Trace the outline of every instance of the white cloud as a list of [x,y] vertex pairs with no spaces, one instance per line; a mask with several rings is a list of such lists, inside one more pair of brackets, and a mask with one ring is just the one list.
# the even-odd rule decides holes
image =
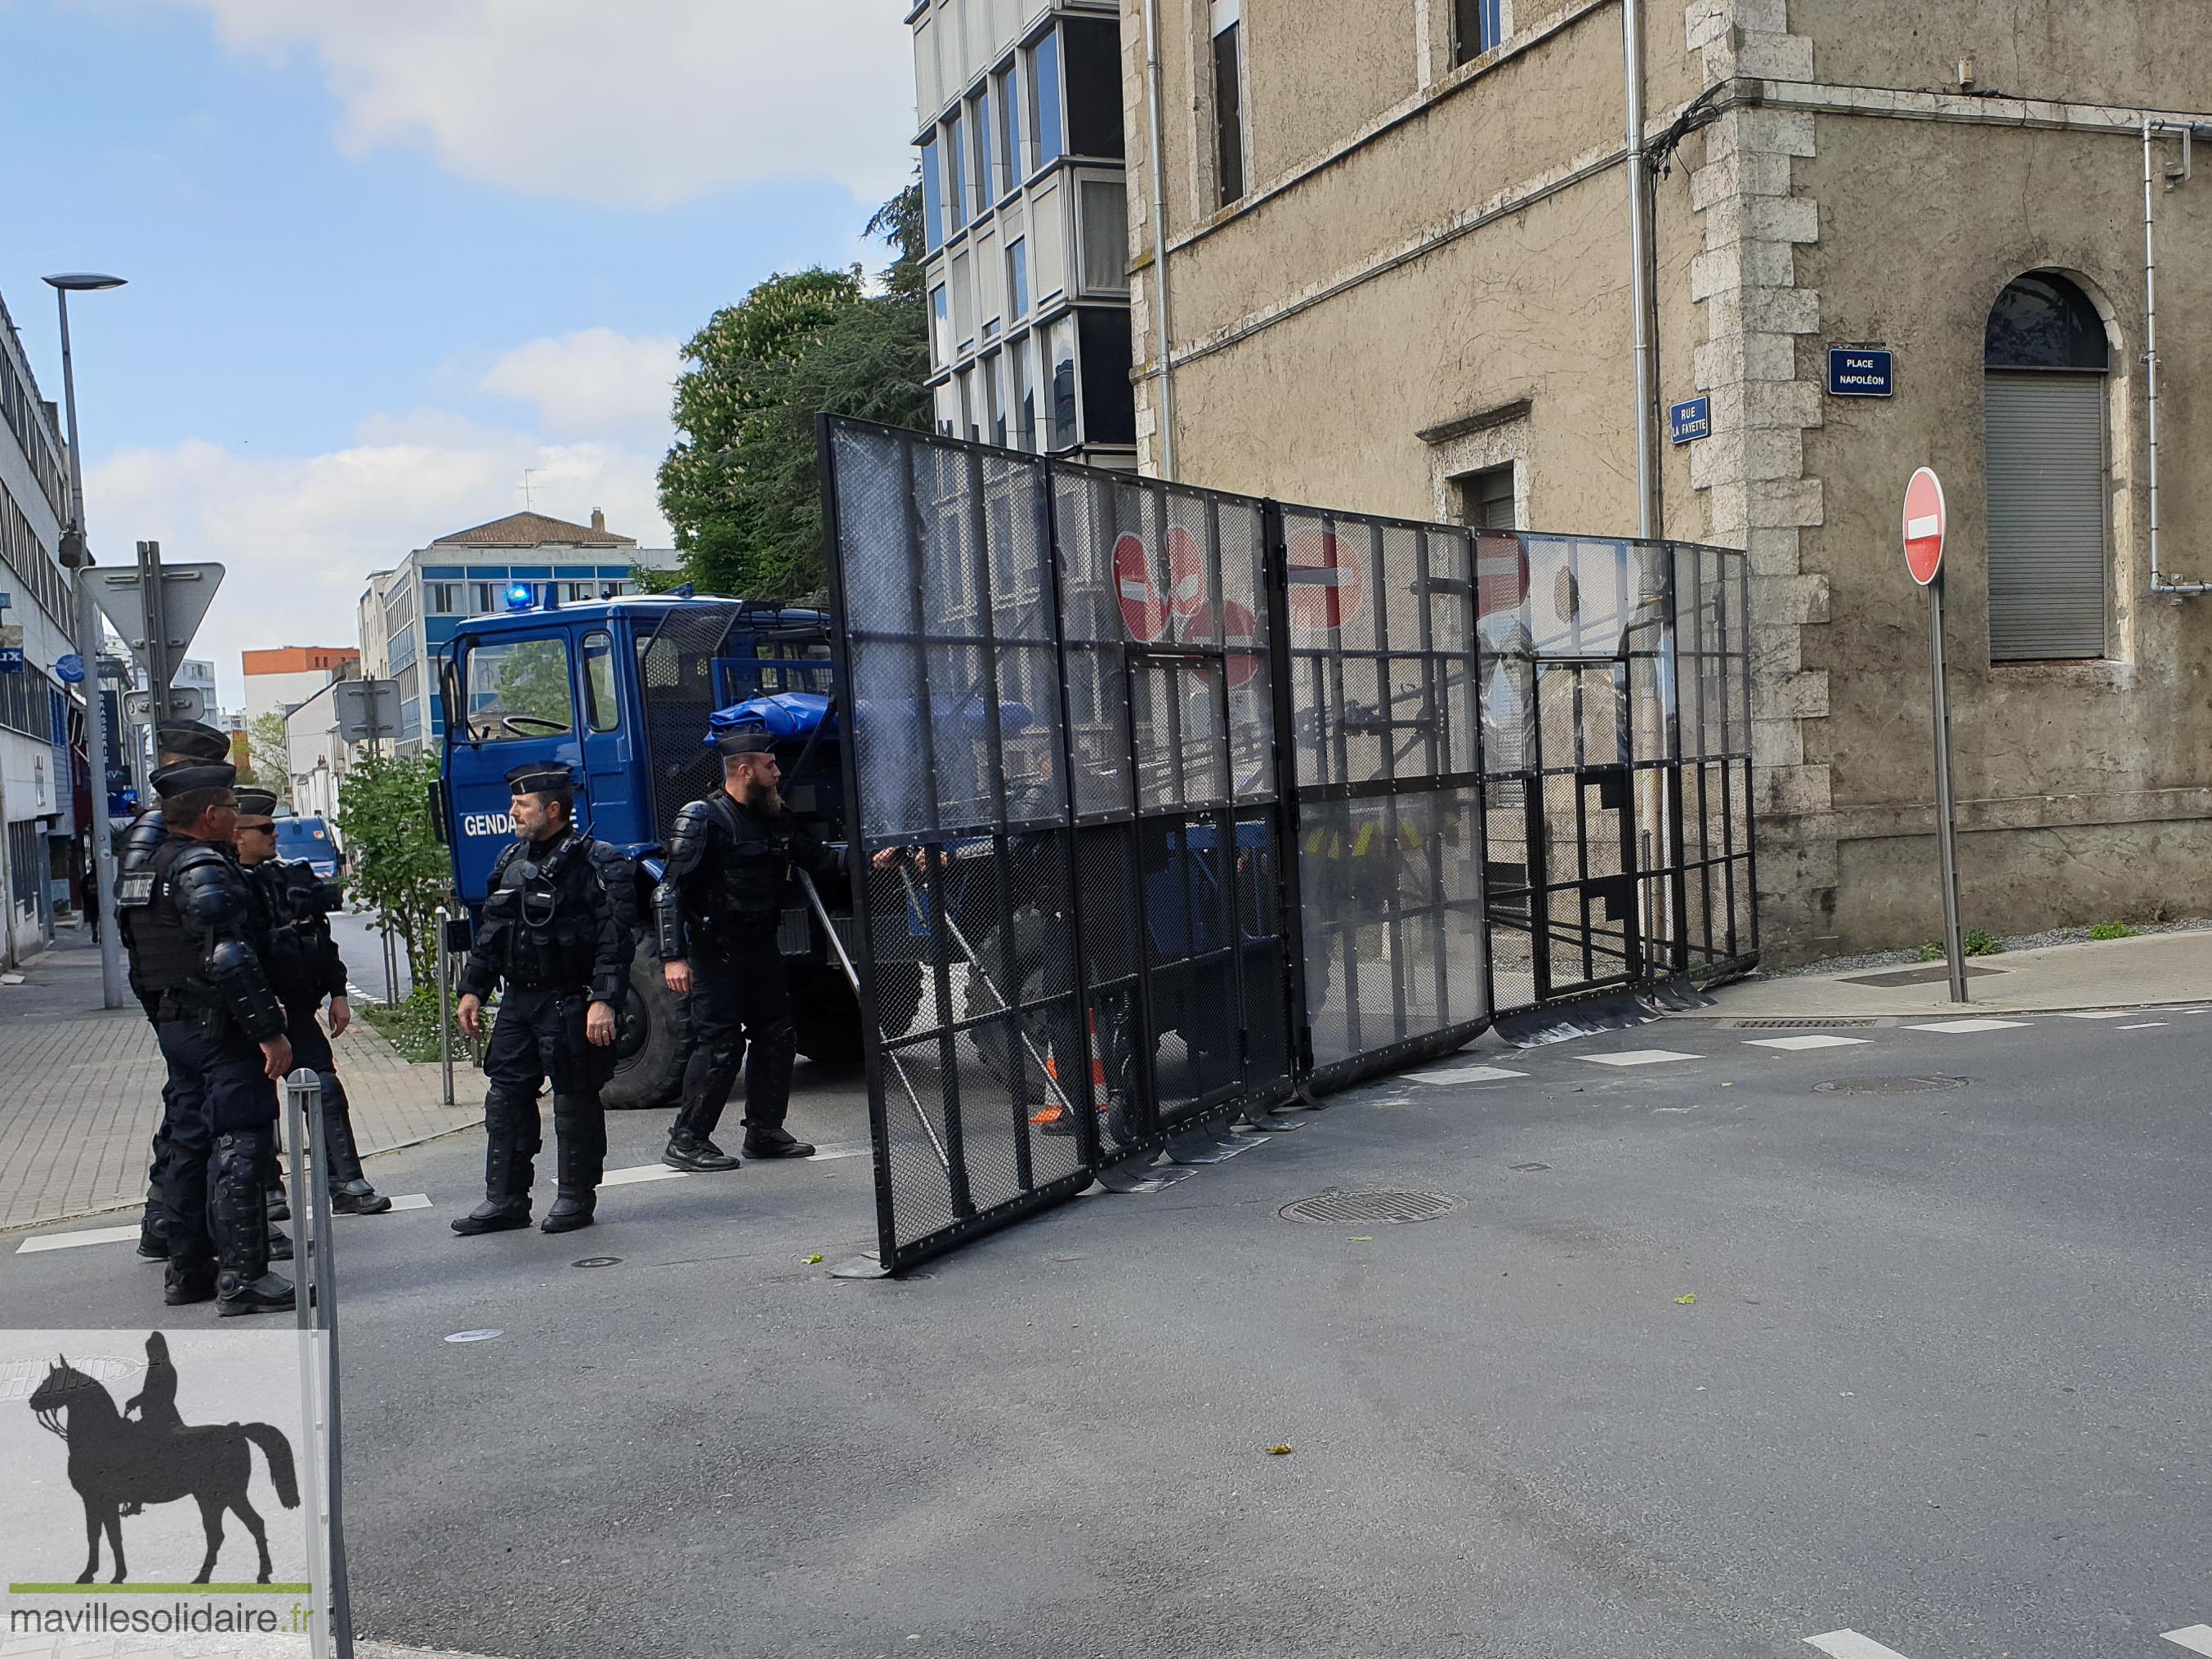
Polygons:
[[679,341],[673,336],[630,337],[603,326],[529,342],[507,352],[482,377],[478,386],[485,392],[532,404],[544,429],[556,436],[634,440],[665,450],[672,437],[671,416],[674,382],[682,367]]
[[138,538],[158,538],[169,562],[216,561],[228,567],[224,582],[190,653],[216,662],[221,700],[227,708],[242,702],[240,651],[288,644],[358,644],[358,601],[369,572],[386,568],[438,536],[520,510],[522,471],[528,467],[536,510],[582,523],[594,507],[605,509],[609,527],[647,546],[670,546],[672,535],[658,511],[653,479],[659,450],[587,441],[550,443],[525,433],[487,428],[438,410],[368,421],[349,447],[319,455],[261,459],[202,441],[117,453],[87,475],[88,514],[96,550],[111,560]]
[[890,195],[908,175],[914,110],[912,46],[902,0],[168,0],[204,13],[234,50],[312,52],[344,107],[340,142],[356,154],[392,145],[424,145],[454,173],[486,184],[600,204],[664,206],[726,186],[778,179],[830,177],[870,203]]

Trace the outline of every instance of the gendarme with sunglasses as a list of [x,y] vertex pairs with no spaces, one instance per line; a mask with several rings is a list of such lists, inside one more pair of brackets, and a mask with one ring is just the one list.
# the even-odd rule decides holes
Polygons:
[[532,762],[507,774],[515,840],[497,859],[463,977],[458,1018],[471,1038],[479,1034],[483,1001],[505,986],[485,1059],[487,1152],[485,1201],[451,1224],[459,1234],[473,1235],[527,1226],[535,1156],[542,1146],[538,1091],[550,1079],[556,1144],[556,1195],[540,1230],[553,1234],[591,1224],[606,1149],[601,1091],[614,1072],[617,1010],[626,1003],[638,921],[635,866],[620,850],[577,830],[573,823],[575,778],[566,764]]

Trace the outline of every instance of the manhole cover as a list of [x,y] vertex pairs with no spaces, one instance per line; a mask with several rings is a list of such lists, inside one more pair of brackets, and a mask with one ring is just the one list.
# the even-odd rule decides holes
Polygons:
[[1884,1096],[1901,1096],[1955,1090],[1966,1086],[1970,1080],[1962,1077],[1905,1077],[1850,1079],[1832,1081],[1815,1085],[1814,1092]]
[[623,1258],[601,1255],[580,1259],[572,1263],[572,1267],[578,1268],[597,1268],[619,1265]]
[[1456,1208],[1456,1200],[1440,1194],[1395,1191],[1349,1193],[1332,1190],[1284,1206],[1277,1213],[1282,1218],[1296,1222],[1324,1224],[1412,1224],[1433,1219]]

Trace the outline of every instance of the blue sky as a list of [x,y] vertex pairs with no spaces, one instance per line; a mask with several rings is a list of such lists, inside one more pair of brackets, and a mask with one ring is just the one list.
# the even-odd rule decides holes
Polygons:
[[226,702],[238,700],[238,649],[263,644],[352,642],[361,578],[436,535],[520,508],[522,468],[534,465],[534,505],[568,518],[605,507],[612,528],[665,544],[652,491],[679,341],[771,270],[866,258],[860,228],[908,167],[913,87],[899,0],[0,0],[0,48],[10,67],[0,123],[0,286],[51,398],[61,392],[49,270],[110,270],[131,285],[72,306],[93,538],[110,560],[149,536],[173,558],[222,560],[232,572],[193,653],[215,658]]

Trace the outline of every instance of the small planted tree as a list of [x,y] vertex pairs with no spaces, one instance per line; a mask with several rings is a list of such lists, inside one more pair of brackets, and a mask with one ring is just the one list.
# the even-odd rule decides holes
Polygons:
[[410,756],[373,755],[356,757],[341,781],[337,821],[349,860],[349,884],[356,898],[380,911],[386,930],[404,942],[416,987],[435,987],[438,910],[453,890],[449,858],[433,830],[430,801],[440,772],[435,753]]

